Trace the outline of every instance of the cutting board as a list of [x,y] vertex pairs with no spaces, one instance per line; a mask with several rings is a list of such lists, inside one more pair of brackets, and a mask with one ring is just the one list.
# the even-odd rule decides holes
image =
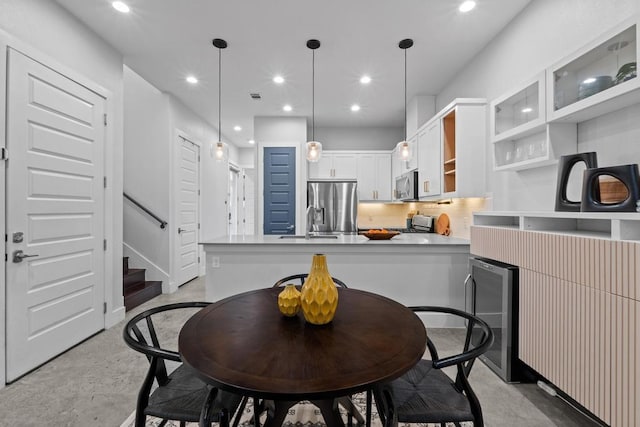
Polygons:
[[450,233],[450,220],[447,214],[445,213],[441,213],[437,219],[435,229],[436,233],[448,236]]

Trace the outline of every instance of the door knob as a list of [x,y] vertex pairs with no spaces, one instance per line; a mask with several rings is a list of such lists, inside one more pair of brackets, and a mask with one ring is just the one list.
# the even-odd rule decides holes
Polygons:
[[20,263],[25,258],[33,257],[37,257],[39,255],[30,255],[26,254],[21,250],[17,250],[13,252],[13,262],[16,263]]
[[186,231],[186,230],[179,228],[178,229],[178,234],[180,234],[184,231]]

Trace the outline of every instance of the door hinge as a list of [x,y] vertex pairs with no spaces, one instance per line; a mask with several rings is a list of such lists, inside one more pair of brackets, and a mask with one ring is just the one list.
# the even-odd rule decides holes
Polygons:
[[107,188],[107,178],[105,175],[103,178],[103,184],[104,188]]
[[200,256],[198,256],[198,265],[200,262]]
[[8,260],[8,256],[5,252],[5,262],[9,261]]
[[103,116],[104,122],[104,126],[107,126],[107,116],[106,112]]
[[200,195],[200,190],[198,190],[198,195]]
[[198,229],[200,229],[200,223],[198,223]]
[[106,314],[107,312],[107,304],[105,301],[103,304],[103,314]]
[[6,148],[2,147],[1,149],[0,147],[0,160],[4,160],[4,161],[8,160],[8,152]]
[[103,250],[106,251],[107,249],[107,239],[104,239],[103,242]]
[[197,158],[199,162],[200,160],[200,156],[198,153],[198,158]]

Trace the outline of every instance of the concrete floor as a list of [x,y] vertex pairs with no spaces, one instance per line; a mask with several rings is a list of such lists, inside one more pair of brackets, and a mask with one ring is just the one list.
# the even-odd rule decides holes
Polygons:
[[[146,358],[127,347],[122,338],[122,328],[127,320],[144,309],[173,302],[204,300],[204,278],[199,278],[183,286],[174,294],[160,296],[138,307],[127,314],[124,322],[96,335],[13,383],[0,390],[0,426],[34,426],[39,425],[88,427],[93,426],[118,427],[134,410],[137,392],[148,367]],[[470,381],[481,402],[485,416],[485,422],[488,427],[515,426],[541,426],[585,427],[599,425],[592,422],[558,398],[553,398],[533,384],[508,385],[503,382],[480,362],[474,366]],[[460,337],[459,331],[442,329],[428,331],[441,353],[445,354],[456,346]],[[176,335],[180,325],[176,322]]]

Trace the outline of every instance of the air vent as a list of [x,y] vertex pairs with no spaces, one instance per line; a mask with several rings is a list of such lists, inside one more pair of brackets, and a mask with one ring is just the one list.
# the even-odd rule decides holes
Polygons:
[[261,95],[258,93],[250,93],[250,97],[255,100],[259,100],[261,99]]

